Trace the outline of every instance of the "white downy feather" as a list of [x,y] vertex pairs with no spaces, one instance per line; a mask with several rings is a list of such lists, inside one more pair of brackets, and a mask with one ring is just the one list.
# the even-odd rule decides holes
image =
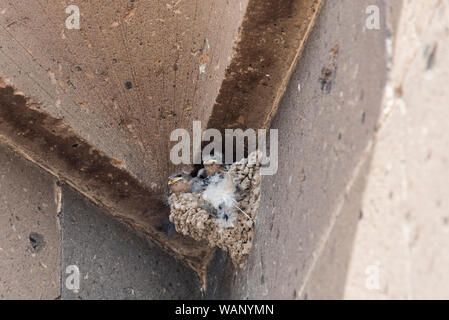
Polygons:
[[203,199],[209,202],[214,208],[218,210],[220,205],[228,208],[233,207],[236,202],[235,195],[235,186],[229,173],[225,173],[223,178],[218,173],[210,178],[210,182],[209,184],[203,193]]
[[222,176],[218,173],[210,178],[210,182],[206,189],[202,195],[203,199],[211,204],[217,211],[217,215],[216,222],[219,226],[219,233],[225,229],[234,227],[234,223],[236,219],[235,206],[236,202],[235,195],[235,185],[229,173],[227,173]]

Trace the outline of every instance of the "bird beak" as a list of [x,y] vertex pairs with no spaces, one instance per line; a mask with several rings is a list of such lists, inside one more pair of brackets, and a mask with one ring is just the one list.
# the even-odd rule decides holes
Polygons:
[[175,177],[177,178],[170,179],[168,182],[168,185],[171,185],[181,180],[183,178],[179,177]]

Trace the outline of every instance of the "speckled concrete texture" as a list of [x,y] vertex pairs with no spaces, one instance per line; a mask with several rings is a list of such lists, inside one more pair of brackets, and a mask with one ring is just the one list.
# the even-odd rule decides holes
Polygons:
[[56,213],[55,190],[55,179],[41,169],[4,147],[0,145],[0,299],[57,299],[60,294],[59,272],[60,268],[60,233]]
[[[105,3],[94,0],[85,0],[71,8],[63,1],[1,2],[0,7],[0,85],[0,104],[0,140],[55,174],[66,178],[73,187],[95,202],[152,237],[160,246],[184,259],[196,270],[203,270],[210,258],[210,249],[184,237],[173,237],[170,242],[160,228],[169,211],[164,204],[167,192],[166,177],[179,168],[170,161],[170,150],[175,142],[170,140],[172,130],[183,128],[192,131],[193,120],[201,120],[205,129],[209,125],[221,129],[238,126],[262,127],[273,115],[290,76],[292,69],[317,14],[321,0],[289,0],[177,1],[111,0]],[[79,13],[79,29],[67,28],[70,11],[75,16]],[[253,112],[254,103],[257,98],[258,112]]]
[[[255,248],[244,271],[233,270],[223,253],[219,251],[210,269],[210,295],[224,298],[351,299],[447,299],[449,294],[448,253],[447,181],[449,181],[448,158],[447,110],[448,92],[443,84],[449,82],[447,3],[440,1],[420,1],[334,2],[329,1],[323,9],[315,30],[293,77],[272,127],[280,129],[280,169],[277,176],[264,179],[261,211],[256,225]],[[380,30],[369,30],[364,27],[365,7],[374,4],[378,6],[382,23]],[[338,42],[338,55],[332,50]],[[225,265],[229,269],[221,273]]]
[[[138,235],[128,227],[115,220],[107,213],[93,204],[68,186],[63,186],[62,191],[62,266],[61,271],[62,299],[201,299],[200,289],[201,285],[199,278],[191,269],[181,262],[168,255],[143,235]],[[70,269],[66,272],[68,266],[77,266],[80,273],[80,287],[77,293],[65,286],[66,280],[71,274]]]
[[[385,25],[381,25],[383,32],[365,30],[365,7],[376,3],[383,11],[386,7],[385,1],[327,1],[324,6],[291,80],[271,127],[279,130],[279,169],[277,175],[263,177],[261,206],[255,228],[254,246],[245,269],[241,271],[233,269],[223,255],[219,253],[210,268],[210,292],[221,297],[259,299],[309,299],[313,287],[326,286],[330,289],[323,297],[342,298],[347,270],[346,265],[351,253],[364,187],[363,175],[370,160],[370,153],[377,124],[380,114],[384,88],[387,78],[387,60],[385,42],[388,33]],[[315,282],[313,272],[320,264],[320,259],[330,244],[340,250],[333,258],[325,258],[327,275]],[[336,233],[338,242],[327,242],[341,219],[347,219],[346,228]]]
[[446,84],[449,80],[449,4],[444,1],[404,1],[392,50],[391,78],[386,89],[381,118],[368,179],[362,202],[363,217],[358,225],[350,262],[344,298],[360,299],[449,299],[449,190],[448,186],[449,176],[449,136],[447,131],[449,124],[449,92]]
[[[443,1],[346,0],[326,2],[291,79],[272,124],[279,132],[279,169],[276,175],[263,177],[260,208],[255,226],[253,246],[244,269],[234,268],[226,252],[217,250],[208,270],[207,289],[203,296],[199,277],[192,270],[160,249],[142,235],[134,232],[68,186],[57,184],[51,176],[4,148],[0,147],[0,298],[93,299],[224,299],[449,299],[449,205],[448,124],[449,40],[448,3]],[[365,25],[367,6],[378,5],[381,19],[380,30],[368,30]],[[76,265],[80,271],[80,289],[75,293],[65,286],[67,267]],[[160,233],[167,233],[165,226],[160,225]]]
[[[62,187],[56,179],[32,163],[4,147],[0,147],[0,299],[201,299],[199,278],[189,267],[173,258],[142,234],[138,234],[114,218],[80,194],[66,185]],[[67,288],[66,283],[72,272],[66,273],[67,266],[77,266],[80,272],[80,288],[76,294]]]

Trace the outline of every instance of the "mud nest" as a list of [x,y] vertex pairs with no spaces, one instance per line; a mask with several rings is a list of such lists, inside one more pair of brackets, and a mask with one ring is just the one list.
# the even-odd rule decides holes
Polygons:
[[199,241],[204,240],[212,247],[218,247],[228,252],[234,265],[242,268],[252,247],[252,242],[254,235],[254,224],[259,207],[261,182],[260,169],[260,153],[254,152],[248,157],[234,163],[221,171],[218,179],[227,179],[232,190],[233,204],[224,216],[212,214],[210,208],[217,207],[210,195],[210,190],[206,189],[196,193],[173,193],[169,198],[171,212],[170,221],[175,225],[176,231],[184,235],[189,236]]

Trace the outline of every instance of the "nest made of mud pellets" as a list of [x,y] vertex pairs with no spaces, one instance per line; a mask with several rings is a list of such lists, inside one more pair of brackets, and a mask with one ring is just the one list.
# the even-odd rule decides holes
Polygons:
[[[261,182],[260,167],[260,153],[254,152],[246,158],[234,163],[225,170],[224,166],[221,172],[210,178],[209,184],[202,191],[195,193],[187,192],[171,194],[169,198],[171,212],[170,221],[175,225],[176,231],[184,235],[189,236],[199,241],[206,240],[211,247],[218,247],[228,252],[234,265],[243,267],[247,256],[251,250],[254,233],[254,224],[259,207]],[[222,209],[222,201],[226,209],[223,213],[219,213]]]

